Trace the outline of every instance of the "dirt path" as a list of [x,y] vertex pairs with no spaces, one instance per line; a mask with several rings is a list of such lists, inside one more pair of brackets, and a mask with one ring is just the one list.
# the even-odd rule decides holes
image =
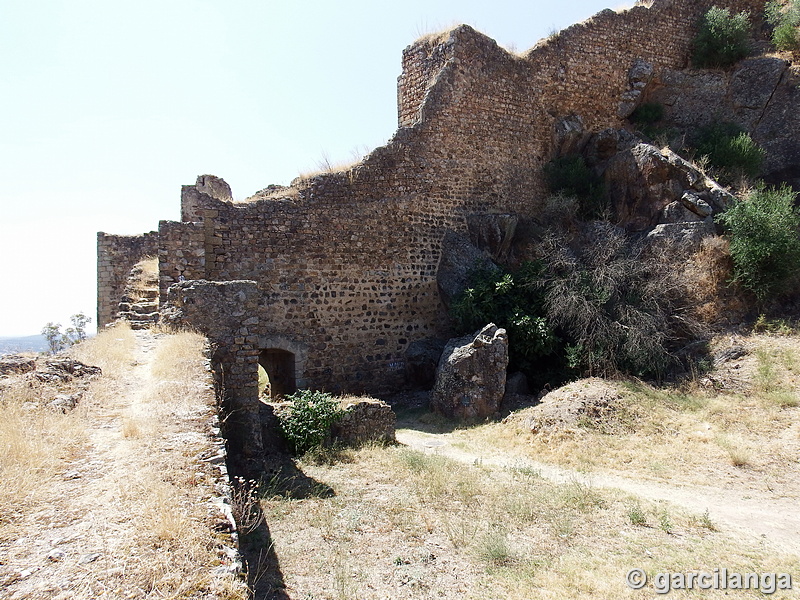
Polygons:
[[407,429],[397,430],[396,438],[400,443],[421,452],[437,454],[460,462],[502,468],[529,468],[539,472],[542,477],[557,483],[563,483],[576,481],[587,485],[618,489],[647,500],[667,502],[699,515],[708,511],[710,519],[722,530],[743,537],[757,540],[788,552],[800,553],[800,515],[797,510],[799,500],[753,490],[746,491],[710,486],[695,486],[667,485],[605,473],[586,473],[528,460],[516,458],[510,459],[500,455],[480,455],[454,447],[451,443],[453,437],[446,433],[436,434]]
[[64,469],[37,503],[37,508],[18,523],[19,537],[8,547],[0,548],[0,597],[12,599],[35,598],[135,598],[154,597],[192,585],[194,590],[206,586],[211,571],[202,557],[195,556],[198,583],[195,584],[191,553],[195,552],[192,542],[207,543],[211,533],[203,521],[209,517],[208,500],[213,493],[210,468],[191,459],[211,446],[204,428],[209,418],[203,415],[203,407],[177,408],[154,401],[154,394],[173,382],[160,380],[151,373],[157,349],[166,336],[145,331],[135,331],[135,345],[119,377],[102,376],[78,406],[86,442],[80,455],[64,462]]

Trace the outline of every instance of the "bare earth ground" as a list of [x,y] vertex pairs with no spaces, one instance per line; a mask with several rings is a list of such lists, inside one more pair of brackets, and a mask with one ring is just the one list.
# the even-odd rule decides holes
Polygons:
[[[398,424],[399,446],[361,448],[296,461],[312,492],[297,500],[277,481],[261,502],[268,528],[247,540],[275,558],[274,572],[250,573],[250,578],[275,597],[301,600],[471,598],[652,598],[654,586],[632,591],[624,582],[629,568],[640,567],[651,577],[663,572],[731,571],[792,573],[795,590],[777,590],[773,598],[800,598],[800,520],[796,514],[800,492],[800,440],[797,372],[800,368],[800,340],[792,337],[756,336],[743,340],[750,353],[702,377],[686,389],[658,390],[641,383],[620,383],[620,404],[604,423],[588,423],[571,430],[532,434],[526,428],[528,408],[500,422],[456,429],[421,411],[407,413]],[[162,366],[169,337],[127,332],[112,342],[133,352],[93,383],[75,411],[57,416],[35,409],[20,412],[25,419],[44,417],[41,438],[50,444],[50,459],[39,461],[28,482],[4,461],[3,479],[16,482],[17,495],[0,485],[0,598],[244,598],[247,593],[228,575],[222,543],[211,529],[220,516],[209,502],[218,472],[204,459],[216,454],[207,437],[211,411],[206,381],[195,374],[183,379]],[[760,590],[693,590],[672,590],[670,598],[763,598]],[[20,454],[13,439],[5,455]],[[188,399],[207,398],[198,405]]]
[[[369,447],[340,454],[329,462],[308,457],[298,463],[304,473],[334,491],[332,495],[295,500],[276,492],[262,502],[289,597],[306,599],[377,598],[652,598],[654,575],[663,572],[733,571],[787,573],[793,575],[794,590],[777,590],[770,598],[800,598],[800,414],[797,377],[800,339],[761,335],[718,342],[721,346],[744,344],[749,353],[673,390],[656,389],[640,382],[618,382],[621,400],[606,422],[585,424],[573,429],[532,434],[525,426],[533,409],[524,409],[499,422],[457,429],[424,411],[409,411],[398,418],[398,447]],[[759,590],[671,590],[670,598],[764,597]],[[630,590],[624,582],[628,569],[643,567],[651,581],[643,590]]]
[[[49,420],[70,419],[72,428],[66,431],[80,437],[80,443],[41,469],[42,483],[0,520],[0,595],[4,598],[244,598],[247,594],[228,576],[217,576],[213,571],[226,562],[223,543],[210,529],[221,515],[210,503],[219,471],[199,458],[212,456],[218,451],[208,433],[214,418],[213,396],[205,379],[200,345],[183,355],[170,336],[120,329],[106,342],[122,355],[118,364],[104,365],[104,375],[94,381],[71,415],[48,415]],[[163,366],[170,358],[188,363],[171,371]],[[52,440],[51,451],[60,452],[58,440]],[[29,412],[40,410],[30,403]]]

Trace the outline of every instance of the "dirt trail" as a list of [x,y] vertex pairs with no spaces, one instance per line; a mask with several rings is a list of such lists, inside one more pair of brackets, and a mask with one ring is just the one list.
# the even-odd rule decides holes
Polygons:
[[579,482],[587,485],[618,489],[647,500],[668,502],[698,515],[708,512],[711,519],[721,530],[793,553],[800,553],[800,516],[797,498],[782,497],[755,490],[746,490],[709,486],[668,485],[606,473],[586,473],[534,461],[495,455],[476,454],[451,446],[452,435],[446,433],[436,434],[407,429],[397,431],[397,441],[420,452],[437,454],[460,462],[502,468],[529,468],[539,472],[541,476],[556,483]]
[[101,404],[83,408],[87,413],[85,432],[88,438],[86,454],[68,464],[57,487],[57,500],[42,509],[23,525],[24,533],[8,551],[3,561],[6,584],[4,596],[12,599],[33,597],[70,598],[79,590],[95,587],[96,582],[116,576],[126,568],[124,557],[126,544],[131,538],[131,506],[126,497],[126,480],[148,459],[135,451],[140,449],[123,435],[123,411],[136,409],[148,387],[150,377],[150,365],[157,340],[149,331],[136,332],[137,345],[132,366],[116,389]]
[[79,455],[65,460],[62,469],[15,525],[16,536],[0,544],[0,597],[12,599],[35,598],[138,598],[184,590],[214,590],[228,583],[227,566],[218,578],[212,571],[220,562],[205,549],[212,541],[211,523],[216,469],[197,458],[215,449],[207,429],[214,410],[198,387],[180,388],[181,381],[168,381],[152,373],[160,345],[169,341],[169,336],[142,330],[133,332],[136,344],[118,375],[105,375],[94,382],[75,410],[80,412],[80,435],[85,442]]

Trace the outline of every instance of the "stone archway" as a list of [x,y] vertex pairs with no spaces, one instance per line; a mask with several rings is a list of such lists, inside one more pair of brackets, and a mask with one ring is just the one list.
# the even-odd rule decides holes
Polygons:
[[287,350],[272,348],[260,350],[258,362],[265,370],[269,379],[269,395],[271,399],[278,399],[282,397],[293,393],[297,390],[296,375],[296,359],[295,354]]
[[275,399],[307,387],[307,381],[305,377],[307,360],[307,345],[279,335],[258,337],[258,363],[264,368],[270,381],[270,398]]

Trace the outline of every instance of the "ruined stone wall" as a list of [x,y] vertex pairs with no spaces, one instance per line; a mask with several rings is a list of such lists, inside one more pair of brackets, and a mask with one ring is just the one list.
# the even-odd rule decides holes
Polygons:
[[102,327],[112,322],[115,318],[119,302],[123,294],[128,275],[135,264],[147,256],[154,256],[158,255],[159,241],[158,233],[154,232],[131,236],[115,235],[98,232],[97,237],[98,256],[97,263],[97,327]]
[[[694,24],[711,1],[657,0],[650,9],[641,6],[619,13],[608,10],[545,41],[522,57],[511,55],[487,37],[464,25],[435,38],[419,41],[405,50],[398,92],[399,129],[393,139],[346,173],[321,175],[295,184],[291,190],[271,190],[242,203],[231,202],[229,189],[214,178],[202,179],[182,191],[182,223],[161,222],[159,252],[162,293],[179,279],[254,280],[258,298],[248,306],[245,342],[254,346],[244,353],[275,346],[298,353],[298,383],[321,389],[376,392],[395,389],[402,383],[404,349],[414,340],[451,333],[435,278],[446,231],[469,237],[468,223],[480,222],[483,215],[514,214],[523,219],[534,219],[545,196],[541,167],[555,155],[554,128],[562,117],[578,114],[590,131],[623,124],[617,109],[630,84],[629,71],[638,58],[650,62],[656,70],[686,66]],[[735,8],[763,6],[763,1],[744,0],[725,3]],[[243,358],[244,364],[255,373],[254,360]]]

